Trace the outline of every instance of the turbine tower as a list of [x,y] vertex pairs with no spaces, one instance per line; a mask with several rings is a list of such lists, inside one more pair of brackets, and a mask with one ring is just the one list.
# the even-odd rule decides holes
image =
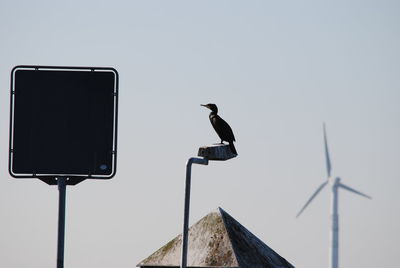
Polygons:
[[340,188],[362,196],[371,199],[371,197],[356,190],[342,183],[339,177],[332,176],[331,171],[332,168],[329,154],[325,124],[323,124],[324,143],[327,173],[327,180],[319,186],[312,196],[308,200],[297,215],[296,218],[300,216],[300,215],[318,194],[328,183],[331,188],[331,219],[330,242],[330,253],[329,268],[338,268],[339,254],[339,228],[338,205],[338,189]]

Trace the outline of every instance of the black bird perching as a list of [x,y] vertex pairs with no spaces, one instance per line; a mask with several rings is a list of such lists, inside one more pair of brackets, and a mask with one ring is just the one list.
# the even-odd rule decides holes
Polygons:
[[[215,104],[209,104],[205,105],[201,105],[211,109],[210,120],[214,128],[221,139],[221,143],[208,146],[199,147],[198,155],[199,157],[195,157],[189,158],[186,164],[185,198],[184,211],[184,218],[182,238],[182,242],[181,261],[180,268],[187,268],[188,235],[189,223],[190,196],[191,184],[191,170],[192,164],[208,165],[210,160],[224,161],[236,157],[237,155],[233,142],[235,139],[232,131],[229,125],[221,118],[217,114],[217,108]],[[228,141],[230,145],[222,143],[224,141]]]
[[229,144],[230,149],[233,154],[237,155],[237,152],[233,143],[235,140],[235,138],[232,130],[228,123],[224,120],[218,115],[218,107],[214,104],[210,103],[205,105],[203,103],[201,106],[205,107],[211,110],[211,112],[209,116],[210,121],[213,127],[220,138],[221,140],[221,144],[223,144],[223,141],[227,141]]

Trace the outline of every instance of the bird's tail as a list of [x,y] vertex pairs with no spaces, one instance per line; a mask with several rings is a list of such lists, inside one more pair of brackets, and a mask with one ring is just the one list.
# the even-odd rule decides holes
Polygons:
[[229,141],[229,146],[232,153],[236,155],[238,155],[238,154],[233,143],[233,141],[231,141],[230,143]]

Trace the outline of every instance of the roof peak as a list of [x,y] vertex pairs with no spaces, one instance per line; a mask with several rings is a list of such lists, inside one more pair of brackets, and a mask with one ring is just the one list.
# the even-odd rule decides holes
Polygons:
[[[189,228],[188,257],[188,267],[225,267],[246,268],[250,267],[254,268],[277,267],[285,267],[292,268],[293,266],[275,252],[243,226],[224,210],[219,206],[216,211],[211,212],[197,222]],[[179,235],[140,263],[136,266],[142,267],[151,266],[166,266],[179,267],[181,252],[182,235]]]

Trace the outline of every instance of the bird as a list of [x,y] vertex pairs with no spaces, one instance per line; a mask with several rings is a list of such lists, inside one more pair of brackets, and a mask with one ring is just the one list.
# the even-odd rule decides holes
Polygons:
[[236,141],[232,130],[228,123],[224,120],[218,115],[218,108],[216,104],[210,103],[208,104],[201,104],[201,106],[205,107],[211,110],[209,117],[211,124],[221,140],[221,144],[223,144],[223,140],[229,143],[229,145],[230,149],[233,154],[238,155],[233,142],[235,142]]

